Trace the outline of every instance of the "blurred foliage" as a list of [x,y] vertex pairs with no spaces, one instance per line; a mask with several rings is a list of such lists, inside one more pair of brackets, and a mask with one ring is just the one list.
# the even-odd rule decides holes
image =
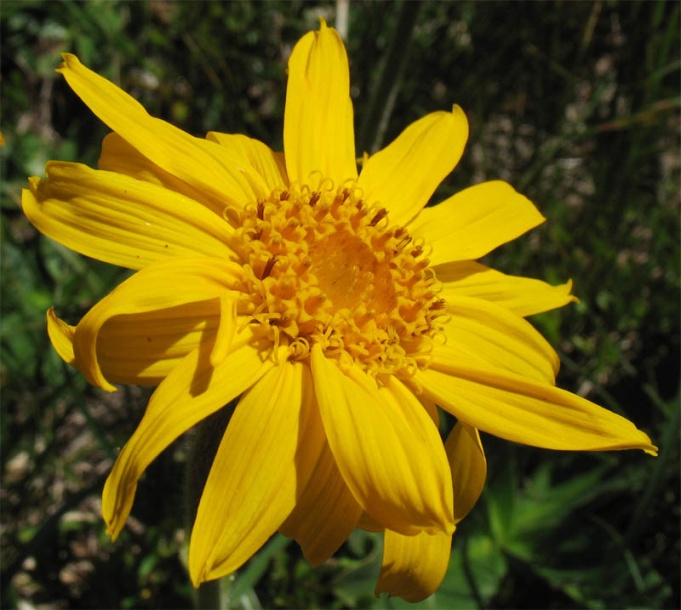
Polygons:
[[[656,461],[635,453],[578,455],[519,447],[485,437],[491,476],[480,504],[457,531],[449,572],[440,590],[418,608],[679,608],[679,262],[680,4],[672,1],[597,1],[585,2],[422,2],[417,7],[383,2],[351,2],[348,42],[360,153],[388,141],[421,115],[459,103],[470,117],[471,135],[462,163],[441,188],[436,200],[477,181],[505,178],[536,202],[548,221],[543,227],[490,255],[489,262],[503,271],[561,282],[572,277],[581,303],[533,320],[560,352],[564,368],[558,383],[631,418],[662,447]],[[116,453],[141,416],[149,393],[131,387],[105,397],[60,363],[45,337],[44,312],[51,304],[72,323],[122,278],[121,271],[84,259],[38,235],[19,212],[20,191],[29,175],[42,175],[48,159],[76,160],[95,166],[106,130],[55,73],[61,51],[75,52],[84,63],[134,94],[149,111],[199,136],[210,130],[246,133],[280,149],[287,59],[293,44],[323,16],[333,24],[336,7],[333,2],[4,1],[0,7],[2,92],[0,113],[6,146],[0,150],[2,414],[0,425],[2,468],[2,607],[62,607],[181,608],[191,605],[193,593],[186,577],[181,489],[186,440],[180,440],[157,460],[141,483],[130,523],[115,545],[106,537],[99,515],[99,492]],[[303,559],[297,546],[277,536],[234,577],[221,583],[230,607],[408,607],[403,601],[373,597],[381,556],[381,537],[357,530],[335,557],[315,571]],[[361,123],[364,116],[377,117],[382,128]]]

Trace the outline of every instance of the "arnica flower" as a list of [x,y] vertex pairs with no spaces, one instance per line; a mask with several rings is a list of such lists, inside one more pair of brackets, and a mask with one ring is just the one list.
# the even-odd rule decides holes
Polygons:
[[[545,220],[530,201],[501,180],[475,185],[432,207],[424,207],[441,181],[453,170],[463,153],[469,126],[461,108],[431,113],[410,125],[383,150],[357,163],[347,55],[339,34],[322,22],[319,31],[307,33],[290,55],[282,154],[247,136],[211,132],[202,140],[149,115],[137,101],[66,53],[59,71],[75,92],[113,132],[104,139],[98,171],[77,163],[49,162],[45,179],[33,177],[21,200],[26,215],[43,234],[80,253],[136,272],[90,310],[75,327],[47,311],[48,333],[58,354],[97,387],[113,392],[116,384],[158,385],[136,431],[121,450],[103,491],[102,512],[112,538],[118,536],[131,510],[139,478],[151,462],[179,436],[232,401],[238,401],[207,478],[191,534],[188,566],[195,586],[238,570],[276,531],[296,540],[313,566],[331,557],[356,526],[384,533],[383,565],[376,590],[416,601],[436,591],[448,566],[453,531],[481,494],[487,468],[478,430],[518,443],[559,450],[639,449],[655,455],[650,439],[627,420],[554,385],[559,357],[524,317],[574,302],[570,284],[551,286],[538,280],[505,275],[474,261]],[[444,442],[438,432],[438,407],[454,415],[458,422]]]

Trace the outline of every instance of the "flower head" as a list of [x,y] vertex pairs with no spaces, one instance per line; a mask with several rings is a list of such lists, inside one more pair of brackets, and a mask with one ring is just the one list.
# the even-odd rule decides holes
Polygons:
[[[466,118],[459,106],[418,119],[382,151],[365,159],[358,174],[346,52],[338,34],[322,22],[320,30],[303,36],[290,57],[284,128],[284,154],[242,135],[214,133],[198,139],[148,114],[134,99],[66,53],[60,70],[77,95],[114,131],[104,139],[98,171],[76,163],[49,162],[46,179],[31,178],[22,200],[26,216],[46,235],[80,253],[137,271],[71,327],[49,310],[48,331],[56,351],[97,386],[113,392],[115,383],[157,385],[140,425],[120,453],[104,489],[102,510],[111,536],[118,536],[130,512],[139,478],[151,461],[181,434],[234,399],[239,400],[220,445],[202,495],[191,538],[189,564],[195,585],[237,570],[276,530],[296,539],[311,564],[325,561],[357,526],[385,532],[383,567],[377,589],[415,601],[436,590],[446,571],[454,528],[478,500],[487,471],[478,430],[537,447],[573,450],[641,449],[654,454],[649,438],[627,420],[554,385],[559,358],[524,317],[571,303],[570,284],[551,286],[537,280],[505,275],[473,261],[543,222],[533,203],[498,180],[473,186],[430,208],[424,205],[460,159],[469,132]],[[437,404],[459,420],[444,443],[439,434]]]

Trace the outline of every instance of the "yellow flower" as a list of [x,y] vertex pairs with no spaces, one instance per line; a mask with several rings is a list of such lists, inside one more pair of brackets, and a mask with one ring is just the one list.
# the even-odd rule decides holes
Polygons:
[[[499,180],[473,186],[433,207],[423,207],[461,157],[469,130],[462,109],[432,113],[412,124],[384,150],[366,159],[358,176],[346,52],[337,32],[323,24],[298,42],[290,58],[282,154],[246,136],[212,133],[198,139],[148,114],[134,99],[66,53],[60,71],[77,94],[113,132],[104,139],[98,171],[76,163],[49,162],[46,179],[32,178],[22,197],[25,214],[42,233],[82,254],[137,271],[90,310],[74,328],[48,311],[48,332],[57,352],[98,387],[114,392],[114,383],[158,385],[138,428],[120,453],[103,492],[103,515],[113,538],[119,534],[131,509],[139,477],[155,457],[184,432],[231,401],[240,398],[218,450],[201,499],[190,542],[189,565],[194,585],[234,572],[277,530],[297,540],[312,565],[326,561],[356,526],[385,532],[383,566],[377,589],[415,602],[437,589],[448,565],[452,533],[481,494],[487,468],[477,429],[513,441],[550,449],[601,450],[636,448],[655,454],[649,438],[625,419],[554,385],[558,356],[524,317],[570,303],[570,284],[551,286],[540,281],[505,275],[472,261],[544,222],[533,203]],[[438,431],[437,404],[459,421],[443,444]]]

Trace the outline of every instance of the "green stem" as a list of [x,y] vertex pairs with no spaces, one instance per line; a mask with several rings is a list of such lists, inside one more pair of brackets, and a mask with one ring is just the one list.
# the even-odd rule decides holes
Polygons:
[[[194,430],[190,449],[187,461],[185,486],[186,518],[186,530],[189,537],[206,481],[220,442],[234,410],[235,402],[230,404],[199,423]],[[201,610],[213,610],[222,608],[222,597],[221,580],[215,580],[201,584],[196,594],[196,607]]]

